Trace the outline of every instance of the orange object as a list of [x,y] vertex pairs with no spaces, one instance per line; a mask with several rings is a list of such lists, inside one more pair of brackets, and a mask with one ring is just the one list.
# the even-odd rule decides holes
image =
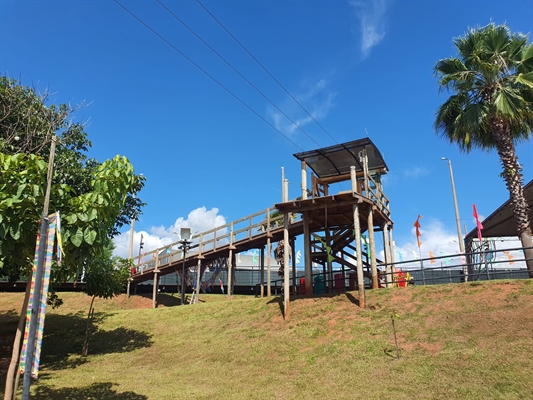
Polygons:
[[404,271],[398,270],[396,273],[398,287],[405,287],[407,286],[406,275]]

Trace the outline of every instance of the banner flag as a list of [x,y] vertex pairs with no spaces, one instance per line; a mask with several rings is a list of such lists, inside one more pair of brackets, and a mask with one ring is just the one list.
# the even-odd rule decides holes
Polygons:
[[475,204],[473,204],[473,215],[476,221],[477,230],[478,236],[479,241],[481,242],[482,240],[482,236],[481,231],[483,228],[483,226],[480,221],[479,218]]
[[397,251],[399,258],[400,262],[403,262],[403,255],[399,250]]
[[27,350],[29,338],[29,329],[32,312],[32,307],[34,296],[38,296],[40,302],[36,311],[37,315],[37,322],[35,342],[31,375],[34,379],[38,378],[41,351],[47,302],[47,295],[49,286],[52,261],[59,214],[55,213],[48,216],[48,227],[46,239],[45,259],[44,260],[42,281],[40,293],[35,293],[35,285],[39,250],[40,234],[37,235],[37,239],[36,250],[34,259],[30,293],[26,315],[26,323],[19,367],[19,373],[23,375],[28,357]]
[[422,243],[420,240],[420,239],[422,235],[420,231],[421,226],[419,220],[421,218],[424,216],[418,215],[417,219],[414,224],[416,233],[416,236],[419,249]]
[[429,251],[430,263],[435,263],[436,261],[434,259],[435,256],[433,252],[431,251]]
[[510,261],[515,257],[508,251],[507,251],[502,252],[506,255],[510,265],[514,264],[514,261]]

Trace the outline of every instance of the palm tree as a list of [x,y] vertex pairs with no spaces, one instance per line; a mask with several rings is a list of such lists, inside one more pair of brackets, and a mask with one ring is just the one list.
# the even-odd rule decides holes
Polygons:
[[458,145],[466,154],[475,148],[487,151],[495,148],[500,158],[502,169],[501,177],[505,180],[513,209],[518,234],[523,247],[529,274],[533,279],[533,245],[528,203],[523,194],[523,179],[522,170],[515,152],[515,143],[529,139],[533,126],[533,46],[525,35],[511,32],[507,26],[491,24],[469,31],[463,36],[453,40],[458,52],[458,56],[444,59],[437,62],[435,69],[441,89],[447,89],[454,94],[438,109],[435,124],[436,133]]

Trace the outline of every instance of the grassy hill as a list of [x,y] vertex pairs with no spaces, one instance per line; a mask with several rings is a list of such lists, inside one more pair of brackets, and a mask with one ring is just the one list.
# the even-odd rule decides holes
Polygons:
[[[356,304],[357,293],[351,292],[314,298],[297,298],[292,301],[290,322],[282,319],[279,298],[259,299],[240,296],[230,301],[221,296],[203,296],[201,304],[183,307],[173,307],[178,301],[170,296],[163,299],[166,306],[153,310],[149,298],[137,297],[96,301],[98,331],[93,335],[87,359],[80,356],[89,297],[78,293],[61,293],[65,305],[47,314],[40,379],[32,385],[33,399],[44,399],[284,399],[533,399],[533,280],[400,288],[367,292],[367,309],[361,310]],[[22,293],[0,293],[0,358],[7,358],[22,299]],[[396,314],[395,320],[400,356],[397,360],[391,319]],[[5,380],[5,370],[0,370],[0,390]]]

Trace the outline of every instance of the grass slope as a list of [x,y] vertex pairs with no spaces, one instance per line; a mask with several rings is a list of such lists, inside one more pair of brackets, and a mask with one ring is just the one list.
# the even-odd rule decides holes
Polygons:
[[[32,387],[33,398],[38,399],[269,399],[489,399],[516,399],[533,398],[533,381],[530,377],[533,364],[533,281],[502,281],[482,283],[402,288],[367,292],[367,310],[358,309],[352,292],[314,298],[297,298],[291,304],[291,320],[285,321],[281,318],[279,298],[262,299],[239,297],[229,301],[220,296],[201,297],[205,302],[196,306],[148,308],[152,302],[148,298],[122,296],[112,301],[97,300],[98,328],[91,341],[88,358],[80,358],[88,296],[75,293],[60,294],[66,304],[47,315],[40,378]],[[22,294],[0,293],[0,333],[1,357],[8,357],[8,346],[16,326],[16,316],[22,300]],[[401,359],[396,359],[391,319],[397,313],[396,323]],[[163,302],[168,305],[176,304],[170,296]]]

